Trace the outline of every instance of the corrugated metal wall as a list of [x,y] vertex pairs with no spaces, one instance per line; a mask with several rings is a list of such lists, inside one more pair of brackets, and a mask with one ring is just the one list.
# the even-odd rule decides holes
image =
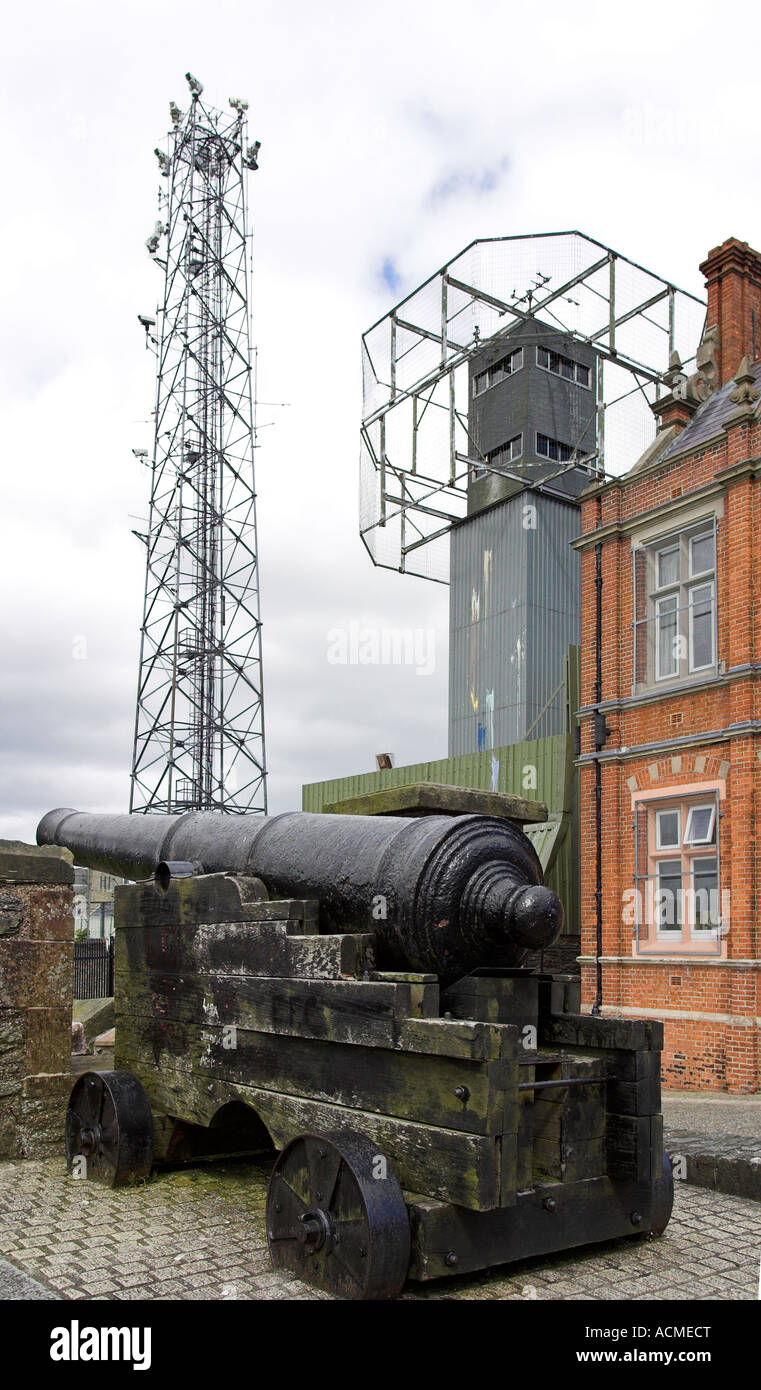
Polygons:
[[[564,734],[474,753],[375,772],[370,772],[304,785],[302,789],[302,810],[319,813],[328,804],[374,791],[425,781],[508,793],[546,802],[551,815],[570,809],[566,802],[566,781],[570,739]],[[524,782],[530,779],[523,774],[526,767],[536,769],[536,787],[524,787]]]
[[535,732],[542,737],[559,733],[565,728],[562,693],[558,693],[547,712],[541,712],[562,680],[564,656],[569,645],[578,642],[580,625],[580,560],[569,544],[580,528],[577,506],[536,492],[523,492],[451,528],[449,722],[449,753],[453,756],[516,744],[525,737],[541,714]]

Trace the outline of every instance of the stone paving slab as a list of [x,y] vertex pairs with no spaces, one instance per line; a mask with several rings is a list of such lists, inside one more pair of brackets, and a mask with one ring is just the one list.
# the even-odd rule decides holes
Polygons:
[[687,1131],[671,1131],[665,1135],[665,1145],[674,1167],[681,1159],[683,1163],[682,1177],[689,1183],[723,1193],[761,1201],[761,1141],[753,1141],[740,1135],[708,1136]]
[[683,1131],[718,1138],[730,1135],[752,1140],[761,1148],[761,1092],[741,1095],[707,1091],[696,1092],[676,1091],[664,1089],[662,1099],[665,1130]]
[[666,1092],[663,1097],[664,1141],[673,1164],[682,1159],[682,1177],[689,1183],[728,1194],[761,1201],[761,1094],[738,1096],[714,1092],[677,1094]]
[[[58,1158],[0,1163],[0,1257],[63,1298],[91,1300],[315,1300],[329,1297],[271,1269],[263,1219],[270,1163],[227,1162],[157,1173],[144,1182],[115,1191],[71,1178]],[[674,1216],[661,1240],[628,1239],[507,1266],[481,1274],[406,1288],[401,1299],[516,1300],[634,1299],[756,1300],[761,1252],[761,1204],[677,1182]]]
[[54,1301],[59,1299],[61,1295],[43,1286],[8,1261],[0,1259],[0,1301]]

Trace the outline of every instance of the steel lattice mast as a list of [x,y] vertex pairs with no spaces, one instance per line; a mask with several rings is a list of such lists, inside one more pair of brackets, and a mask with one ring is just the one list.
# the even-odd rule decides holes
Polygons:
[[[254,429],[248,296],[246,172],[256,168],[257,144],[246,146],[245,102],[231,99],[231,118],[203,103],[201,83],[187,73],[192,97],[186,115],[170,103],[172,124],[167,153],[156,151],[168,191],[160,196],[161,220],[146,245],[165,274],[155,342],[158,356],[155,425],[145,587],[130,799],[130,811],[171,812],[193,808],[267,813],[254,462]],[[140,318],[153,339],[154,321]]]

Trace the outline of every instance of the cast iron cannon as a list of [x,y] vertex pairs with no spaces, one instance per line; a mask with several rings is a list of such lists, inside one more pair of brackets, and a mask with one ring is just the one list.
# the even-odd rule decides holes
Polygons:
[[92,815],[65,808],[48,812],[37,829],[38,844],[58,844],[73,851],[77,864],[129,878],[166,877],[174,863],[182,862],[186,872],[251,874],[262,879],[270,896],[320,900],[320,930],[375,932],[379,965],[433,971],[444,985],[483,965],[520,966],[528,951],[545,948],[556,939],[563,925],[563,907],[556,895],[544,886],[541,866],[532,845],[516,824],[498,817],[476,815],[405,817],[287,813],[267,818],[194,811],[183,815]]
[[520,967],[526,950],[549,943],[561,925],[562,908],[543,883],[531,844],[514,824],[488,816],[377,817],[290,814],[266,819],[215,815],[100,817],[62,810],[44,817],[39,842],[66,845],[81,864],[144,880],[115,889],[115,1071],[83,1073],[72,1089],[66,1120],[66,1158],[73,1174],[114,1186],[136,1181],[162,1165],[244,1155],[271,1165],[265,1229],[273,1265],[342,1298],[395,1298],[407,1280],[439,1279],[611,1238],[660,1233],[670,1218],[674,1181],[664,1152],[660,1096],[662,1023],[582,1015],[578,979]]

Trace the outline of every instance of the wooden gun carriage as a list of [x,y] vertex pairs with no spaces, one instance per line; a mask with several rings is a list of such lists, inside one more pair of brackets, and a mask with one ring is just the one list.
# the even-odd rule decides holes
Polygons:
[[[479,965],[466,972],[378,968],[382,932],[332,929],[317,897],[269,897],[262,881],[252,872],[215,872],[176,877],[164,863],[152,880],[116,888],[115,1072],[83,1074],[74,1086],[67,1116],[68,1164],[85,1162],[88,1175],[116,1185],[150,1172],[152,1165],[277,1149],[267,1200],[267,1235],[273,1264],[331,1293],[350,1298],[392,1298],[408,1280],[437,1279],[618,1237],[662,1232],[670,1216],[674,1188],[663,1145],[660,1091],[661,1023],[582,1016],[577,981],[512,964]],[[407,844],[432,833],[399,831]],[[526,858],[524,869],[538,882],[542,872]]]

